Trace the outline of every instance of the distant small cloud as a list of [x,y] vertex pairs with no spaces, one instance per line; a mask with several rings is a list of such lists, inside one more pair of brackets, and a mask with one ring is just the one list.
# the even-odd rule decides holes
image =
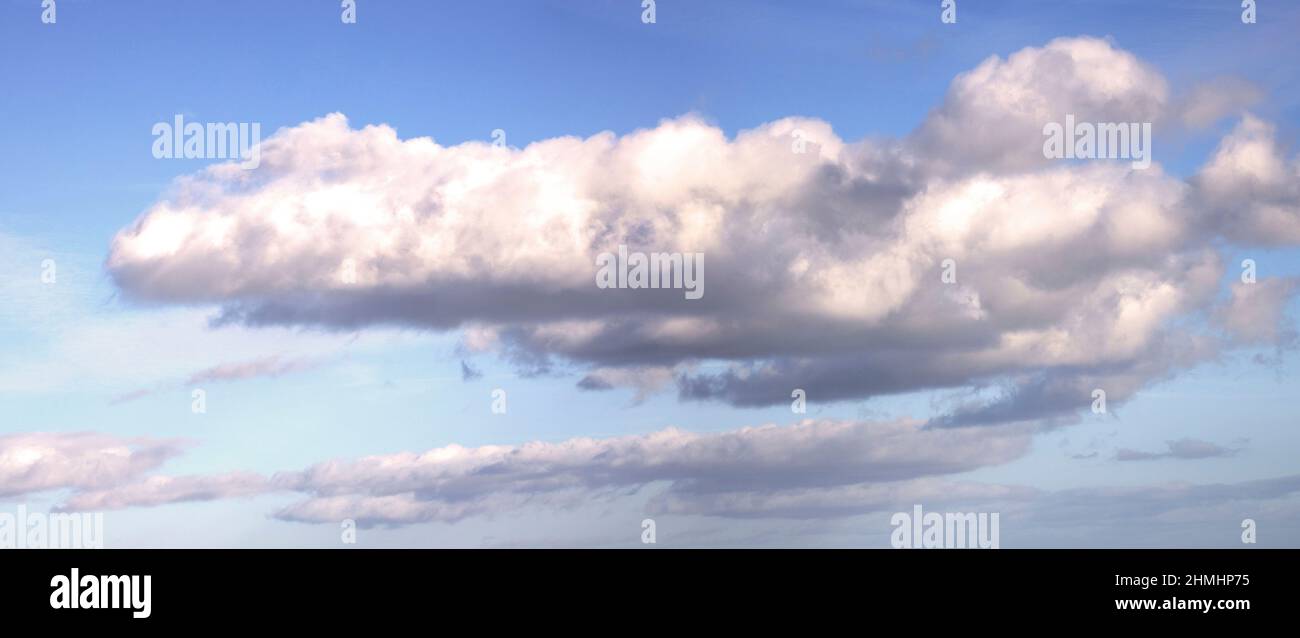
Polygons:
[[1116,460],[1121,461],[1134,461],[1153,460],[1165,457],[1168,454],[1146,452],[1135,450],[1120,448],[1116,454]]
[[1239,449],[1226,447],[1206,441],[1189,438],[1167,441],[1167,452],[1150,452],[1120,448],[1115,455],[1117,461],[1138,461],[1155,460],[1168,458],[1175,459],[1190,460],[1231,456],[1237,453]]
[[284,358],[279,355],[238,363],[222,364],[196,372],[186,381],[186,385],[215,382],[240,380],[257,377],[277,377],[281,375],[311,368],[318,364],[304,359]]
[[158,390],[154,389],[141,389],[123,394],[111,399],[110,404],[115,405],[132,401],[154,394]]
[[461,360],[461,366],[462,380],[466,382],[473,381],[483,377],[482,372],[470,366],[465,361]]

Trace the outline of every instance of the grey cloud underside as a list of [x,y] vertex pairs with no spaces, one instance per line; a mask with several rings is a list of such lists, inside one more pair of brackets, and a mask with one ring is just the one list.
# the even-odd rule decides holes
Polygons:
[[1135,395],[1144,385],[1173,377],[1179,371],[1210,359],[1217,351],[1212,344],[1180,334],[1166,336],[1130,360],[1100,366],[1075,368],[1065,367],[1024,374],[1004,385],[1000,396],[985,402],[964,402],[943,416],[931,420],[931,425],[942,426],[986,425],[1044,419],[1049,421],[1071,418],[1085,406],[1091,408],[1096,398],[1094,392],[1099,389],[1106,391],[1107,411]]
[[[1263,304],[1224,304],[1218,296],[1224,244],[1300,244],[1300,164],[1285,156],[1272,126],[1247,115],[1190,181],[1165,175],[1157,164],[1141,172],[1122,162],[1060,162],[1042,157],[1042,126],[1070,114],[1085,122],[1204,122],[1242,107],[1202,89],[1175,100],[1160,72],[1104,40],[1067,37],[986,62],[954,79],[946,96],[913,133],[900,139],[841,141],[825,122],[790,117],[729,138],[697,117],[684,117],[620,137],[556,138],[509,150],[474,142],[445,148],[426,138],[403,141],[385,125],[353,130],[339,114],[283,130],[263,143],[261,168],[250,173],[220,166],[190,178],[115,238],[107,267],[128,298],[220,306],[217,322],[352,329],[381,325],[488,331],[496,337],[490,349],[529,374],[552,371],[560,363],[590,370],[675,368],[679,398],[753,406],[779,405],[801,387],[815,400],[849,400],[908,391],[992,386],[1004,390],[992,403],[961,405],[935,425],[977,425],[1067,416],[1087,407],[1097,387],[1117,406],[1143,387],[1239,347],[1292,340],[1281,315],[1295,288],[1271,288]],[[634,251],[704,253],[703,299],[687,300],[680,290],[597,289],[595,257],[622,244]],[[598,391],[613,385],[588,372],[578,387]],[[940,283],[946,258],[956,264],[956,283]],[[690,367],[706,360],[731,364],[721,372]],[[803,155],[791,148],[797,132],[811,142]]]
[[[1017,458],[1026,451],[1031,431],[1022,427],[985,435],[975,432],[926,432],[913,423],[808,422],[787,427],[768,426],[704,435],[669,430],[649,435],[600,440],[575,439],[561,444],[531,444],[507,450],[464,450],[466,462],[435,450],[418,457],[409,455],[318,465],[303,472],[278,476],[278,483],[312,494],[312,499],[282,513],[288,519],[321,520],[302,514],[321,504],[338,504],[329,510],[363,509],[373,499],[408,498],[414,520],[435,520],[449,512],[477,512],[505,500],[514,503],[577,491],[627,490],[667,481],[669,493],[707,494],[756,489],[819,488],[856,483],[895,481],[957,473]],[[402,522],[375,518],[366,524]]]

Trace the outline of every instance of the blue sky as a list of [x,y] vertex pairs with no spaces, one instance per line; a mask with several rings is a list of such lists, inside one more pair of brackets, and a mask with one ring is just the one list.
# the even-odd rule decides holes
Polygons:
[[[59,0],[57,24],[41,24],[38,0],[0,0],[0,123],[8,152],[0,155],[0,263],[9,282],[0,314],[0,434],[83,432],[190,441],[159,473],[173,475],[296,471],[322,461],[460,445],[468,447],[646,434],[671,426],[699,434],[794,420],[787,401],[759,408],[681,399],[672,388],[638,400],[633,390],[580,391],[587,365],[560,358],[549,374],[529,377],[503,356],[464,353],[461,331],[385,322],[363,327],[208,325],[221,303],[182,303],[125,295],[105,264],[114,237],[171,192],[172,181],[220,161],[154,159],[151,126],[181,114],[193,122],[261,122],[263,136],[338,112],[353,128],[387,124],[402,139],[431,137],[443,146],[490,141],[493,129],[503,129],[512,148],[562,136],[625,135],[691,113],[729,136],[793,115],[826,121],[843,141],[906,138],[943,102],[955,77],[994,55],[1004,57],[1063,36],[1099,36],[1160,71],[1175,102],[1199,83],[1232,76],[1259,89],[1249,112],[1273,124],[1282,147],[1294,149],[1300,115],[1300,84],[1291,61],[1300,58],[1300,7],[1261,0],[1259,24],[1243,25],[1236,1],[959,1],[957,25],[940,23],[938,1],[660,1],[655,25],[642,24],[640,3],[630,0],[442,3],[359,0],[357,24],[341,24],[338,3],[326,0],[192,2]],[[1108,414],[1037,429],[1025,454],[959,475],[963,479],[1050,491],[1117,486],[1236,483],[1297,474],[1294,396],[1300,395],[1293,353],[1269,344],[1238,349],[1150,382]],[[370,546],[638,545],[640,514],[653,486],[598,505],[530,502],[516,510],[458,521],[382,526],[362,532]],[[278,520],[267,514],[300,498],[276,492],[255,496],[111,510],[107,541],[114,546],[338,546],[337,526]],[[889,530],[874,514],[828,520],[660,515],[660,542],[683,545],[882,545]],[[1245,503],[1221,524],[1199,522],[1182,533],[1155,524],[1144,538],[1125,531],[1089,539],[1046,528],[1018,531],[1004,519],[1004,545],[1239,545],[1235,521],[1252,516],[1262,521],[1261,544],[1300,544],[1300,518],[1293,498],[1257,511]],[[929,419],[965,395],[958,387],[823,402],[810,390],[808,417],[819,419]],[[1157,159],[1171,177],[1192,177],[1239,121],[1235,113],[1195,130],[1157,124]],[[191,415],[188,377],[214,367],[275,356],[303,359],[302,369],[209,385],[207,414]],[[1223,242],[1225,296],[1242,258],[1257,260],[1261,279],[1300,276],[1296,248]],[[1159,452],[1178,439],[1197,439],[1237,451],[1213,458],[1117,462],[1117,449]],[[52,489],[0,497],[0,507],[58,505],[68,493]],[[490,392],[499,387],[509,390],[509,413],[492,414]],[[57,261],[58,283],[38,286],[43,259]],[[703,370],[723,370],[728,362],[704,357]],[[462,360],[484,376],[463,381]],[[151,392],[135,400],[114,401],[142,388]]]

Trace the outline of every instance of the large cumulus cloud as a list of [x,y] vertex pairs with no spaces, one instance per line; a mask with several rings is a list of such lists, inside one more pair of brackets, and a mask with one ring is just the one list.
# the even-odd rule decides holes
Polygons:
[[[983,63],[955,79],[945,99],[912,134],[899,139],[844,141],[823,121],[789,117],[729,137],[697,116],[680,117],[631,134],[548,139],[515,150],[474,142],[445,147],[428,138],[403,140],[387,125],[353,129],[338,113],[280,131],[262,145],[262,166],[254,172],[223,164],[189,178],[114,239],[107,266],[121,289],[134,299],[220,306],[223,321],[347,328],[387,324],[465,330],[474,342],[528,368],[544,370],[557,360],[587,368],[586,390],[636,383],[646,370],[675,370],[681,397],[758,406],[786,402],[796,386],[822,401],[918,390],[995,385],[1003,390],[991,403],[966,405],[934,422],[951,426],[1059,417],[1087,406],[1096,387],[1120,402],[1148,384],[1215,357],[1238,340],[1182,319],[1214,314],[1223,262],[1221,241],[1300,242],[1300,201],[1295,192],[1296,164],[1285,159],[1269,125],[1247,116],[1191,181],[1164,174],[1159,163],[1138,171],[1125,162],[1053,162],[1042,158],[1042,126],[1071,114],[1081,121],[1178,122],[1199,105],[1175,104],[1160,73],[1104,39],[1066,38]],[[595,257],[620,245],[647,252],[705,253],[705,296],[691,301],[675,290],[610,290],[595,286]],[[731,363],[723,372],[691,368],[704,359]],[[940,281],[946,263],[955,265],[956,282]]]

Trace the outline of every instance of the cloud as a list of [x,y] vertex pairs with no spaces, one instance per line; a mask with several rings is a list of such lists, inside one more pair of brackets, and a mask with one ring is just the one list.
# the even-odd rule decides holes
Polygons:
[[115,397],[110,403],[120,404],[146,397],[170,388],[180,388],[203,384],[235,381],[256,378],[274,378],[286,374],[310,369],[318,366],[320,362],[305,358],[290,358],[279,354],[242,362],[219,364],[190,374],[184,382],[173,384],[160,384],[153,388],[138,389]]
[[720,516],[730,518],[762,518],[815,519],[839,518],[879,512],[904,511],[919,503],[931,508],[948,505],[969,509],[984,504],[994,509],[1009,500],[1022,501],[1038,497],[1038,491],[1027,487],[964,482],[931,478],[881,483],[860,483],[821,488],[808,488],[714,492],[703,493],[680,489],[670,489],[652,499],[648,507],[653,514]]
[[516,446],[442,447],[419,453],[405,453],[323,462],[298,472],[283,472],[267,478],[241,473],[201,477],[153,477],[76,494],[63,505],[68,509],[107,509],[243,496],[276,490],[304,493],[308,498],[277,513],[281,519],[324,523],[351,518],[363,525],[396,525],[430,521],[455,521],[468,516],[508,511],[535,500],[563,499],[611,490],[633,490],[661,482],[669,483],[672,494],[706,495],[744,489],[811,489],[949,475],[1015,460],[1027,452],[1033,429],[1024,427],[928,430],[919,421],[863,422],[806,420],[790,426],[768,425],[702,435],[671,428],[647,434],[598,439],[576,438],[556,443],[534,442]]
[[[580,438],[553,444],[536,442],[520,446],[444,447],[417,454],[368,457],[356,461],[321,463],[299,473],[278,475],[278,483],[312,495],[307,504],[289,508],[280,516],[294,520],[332,520],[342,504],[363,504],[367,515],[343,516],[370,524],[389,524],[428,520],[480,511],[484,501],[529,498],[568,491],[639,487],[666,480],[677,490],[706,494],[746,487],[822,487],[957,473],[1018,458],[1027,451],[1030,429],[1013,428],[987,435],[971,430],[927,431],[917,422],[860,423],[810,420],[786,427],[769,425],[713,434],[699,434],[670,429],[649,434],[601,439]],[[397,505],[393,517],[381,516],[383,502]],[[303,512],[330,512],[329,516],[312,518]]]
[[1263,245],[1294,245],[1300,242],[1300,161],[1287,159],[1277,138],[1275,126],[1248,114],[1220,144],[1207,164],[1192,180],[1198,202],[1204,209],[1209,223],[1215,231],[1234,241]]
[[1078,122],[1156,122],[1169,108],[1169,89],[1166,79],[1154,68],[1106,40],[1082,37],[1056,39],[1041,47],[1026,48],[1003,59],[992,55],[973,70],[960,74],[952,83],[942,104],[931,113],[910,140],[922,151],[921,155],[941,173],[1025,169],[1047,163],[1042,152],[1044,124],[1064,121],[1066,114],[1073,114]]
[[1154,453],[1120,448],[1116,454],[1116,460],[1123,461],[1139,461],[1165,459],[1165,458],[1190,460],[1232,456],[1240,450],[1225,447],[1206,441],[1190,438],[1184,438],[1165,442],[1169,449],[1165,452]]
[[[280,361],[317,362],[399,346],[430,342],[430,336],[406,330],[370,329],[362,333],[323,332],[284,327],[211,326],[209,310],[188,307],[135,309],[104,301],[111,290],[99,290],[91,284],[100,280],[92,260],[68,253],[58,254],[58,283],[46,285],[39,281],[42,251],[20,251],[0,258],[0,268],[12,275],[0,283],[0,297],[12,291],[22,307],[0,309],[0,331],[22,341],[28,347],[0,349],[0,395],[37,394],[62,397],[71,392],[94,392],[117,402],[128,401],[176,387],[200,370],[267,358],[267,353],[280,353]],[[22,239],[9,242],[0,234],[0,248],[23,244]]]
[[467,382],[479,379],[483,376],[481,372],[469,366],[466,362],[462,360],[461,365],[462,380]]
[[639,403],[652,394],[658,393],[673,383],[677,372],[671,367],[640,367],[638,368],[601,368],[593,370],[578,382],[578,388],[586,390],[607,390],[619,387],[633,388],[635,392],[634,402]]
[[158,389],[146,389],[148,388],[131,391],[114,397],[109,403],[115,405],[129,402],[150,396],[159,391]]
[[[825,402],[923,390],[998,387],[1001,397],[938,417],[935,426],[1067,418],[1090,405],[1092,389],[1104,389],[1112,405],[1241,343],[1190,321],[1213,311],[1223,269],[1222,241],[1300,243],[1300,186],[1269,125],[1247,115],[1198,176],[1188,181],[1123,162],[1057,162],[1042,158],[1042,127],[1072,114],[1081,121],[1151,122],[1179,113],[1159,72],[1105,39],[1065,38],[985,62],[954,80],[945,97],[912,134],[900,139],[844,141],[824,122],[803,117],[778,120],[729,137],[697,116],[685,116],[627,134],[552,138],[516,150],[475,142],[445,147],[428,138],[402,140],[388,125],[352,129],[340,113],[282,130],[264,142],[257,172],[220,164],[188,178],[114,238],[107,264],[115,283],[132,300],[220,306],[220,322],[350,329],[393,325],[464,331],[466,351],[493,350],[527,374],[548,373],[557,360],[586,371],[579,387],[655,390],[671,368],[680,398],[760,407],[785,402],[796,386]],[[595,256],[621,245],[633,250],[704,253],[708,282],[705,298],[690,301],[674,290],[600,289],[595,284]],[[955,264],[956,283],[941,281],[945,263]],[[693,369],[701,361],[721,361],[724,368]],[[797,139],[813,142],[798,154]]]
[[172,503],[213,500],[256,495],[271,491],[272,487],[266,478],[254,473],[235,472],[226,474],[207,476],[151,476],[141,481],[100,489],[80,491],[71,495],[59,509],[85,511],[120,509],[128,507],[156,506]]
[[[204,476],[144,476],[173,451],[98,435],[27,435],[6,438],[0,448],[0,479],[33,491],[70,487],[73,491],[57,511],[92,511],[288,493],[306,497],[272,513],[282,521],[331,524],[350,518],[362,526],[401,526],[507,515],[532,505],[571,508],[629,498],[648,514],[728,519],[825,521],[901,511],[920,503],[928,510],[1000,512],[1005,539],[1050,539],[1054,546],[1097,543],[1138,546],[1160,534],[1166,543],[1185,543],[1190,529],[1210,527],[1209,539],[1234,530],[1246,511],[1276,522],[1299,519],[1300,474],[1228,484],[1174,483],[1051,490],[970,480],[962,474],[1018,459],[1030,448],[1031,427],[926,429],[919,421],[857,422],[807,420],[790,426],[765,425],[703,435],[671,429],[641,435],[469,448],[453,445],[418,453],[403,453],[330,461],[268,477],[243,471]],[[1167,442],[1168,450],[1153,457],[1208,458],[1236,452],[1205,441],[1182,439]],[[143,448],[130,468],[103,472],[110,464],[86,461],[84,455],[105,455],[118,463],[132,444]],[[41,445],[63,449],[63,453],[35,456],[26,449]],[[677,538],[679,544],[693,543],[688,531]],[[60,476],[69,467],[80,474]]]
[[1250,283],[1233,283],[1228,302],[1216,309],[1212,317],[1216,324],[1223,328],[1235,342],[1244,345],[1269,344],[1288,346],[1297,341],[1293,323],[1286,315],[1286,305],[1294,295],[1299,279],[1291,278],[1274,278]]
[[222,364],[196,372],[186,381],[186,385],[231,381],[260,377],[277,377],[284,374],[308,369],[316,364],[310,360],[287,358],[277,355],[250,361]]
[[1195,85],[1183,99],[1181,116],[1183,124],[1190,128],[1197,129],[1206,127],[1228,116],[1241,115],[1250,107],[1261,101],[1265,95],[1258,87],[1244,79],[1232,77],[1221,77]]
[[182,448],[181,441],[123,437],[88,432],[72,433],[37,433],[0,435],[0,497],[18,497],[53,490],[69,489],[84,490],[112,487],[129,482],[161,466],[164,462],[180,453]]
[[[871,515],[878,515],[878,527],[865,528],[855,521],[852,528],[858,539],[852,545],[861,547],[862,539],[871,535],[884,536],[890,529],[883,514],[909,512],[916,503],[928,511],[999,513],[1003,546],[1096,547],[1174,547],[1239,544],[1240,521],[1247,516],[1266,520],[1281,536],[1295,530],[1300,518],[1300,474],[1279,477],[1231,483],[1173,483],[1044,490],[1020,486],[936,480],[918,480],[882,485],[857,485],[818,490],[738,491],[733,493],[677,496],[670,493],[651,501],[657,514],[713,516],[750,519],[784,519],[816,522],[818,529],[831,528],[831,521]],[[783,546],[792,542],[790,533],[781,536]],[[1285,536],[1274,540],[1284,546],[1290,541]]]

